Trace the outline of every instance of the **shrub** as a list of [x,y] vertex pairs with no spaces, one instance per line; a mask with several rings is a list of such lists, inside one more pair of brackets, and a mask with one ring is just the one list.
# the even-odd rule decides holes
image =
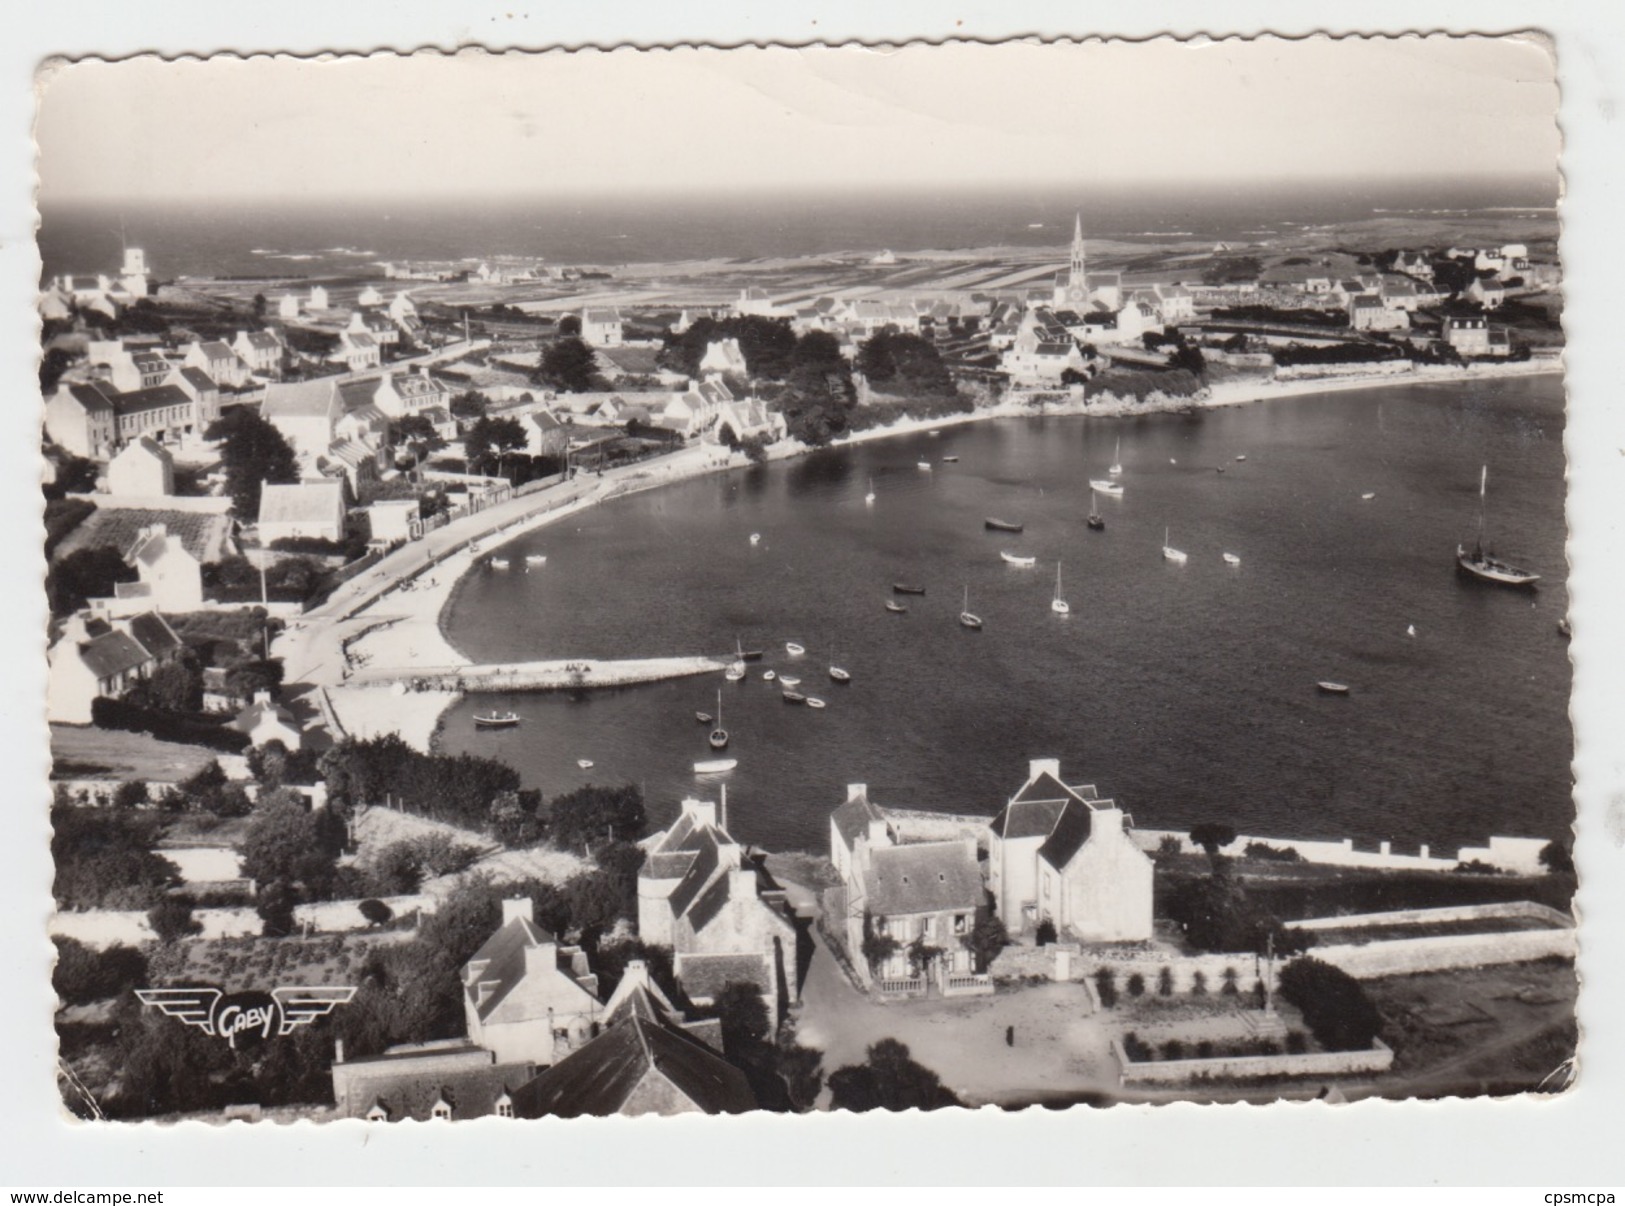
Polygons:
[[1193,971],[1190,992],[1192,996],[1203,996],[1207,994],[1207,978],[1201,970]]
[[147,913],[147,920],[160,941],[167,943],[200,933],[203,927],[193,916],[194,903],[191,898],[180,895],[167,896],[154,905]]
[[1456,873],[1482,875],[1497,875],[1501,874],[1499,869],[1476,859],[1458,863],[1453,869]]
[[1103,967],[1096,970],[1095,977],[1096,992],[1103,1008],[1113,1008],[1118,999],[1114,973],[1111,969]]
[[1300,957],[1283,967],[1280,980],[1281,995],[1299,1009],[1308,1028],[1323,1048],[1334,1051],[1369,1049],[1381,1026],[1381,1017],[1359,982],[1337,967],[1309,957]]
[[1183,849],[1183,844],[1176,834],[1164,834],[1158,844],[1157,853],[1164,855],[1176,855],[1181,853]]
[[1231,996],[1238,995],[1238,971],[1233,967],[1226,967],[1222,973],[1223,983],[1220,994]]
[[57,937],[52,939],[57,949],[57,962],[52,974],[52,984],[63,1005],[82,1004],[118,996],[133,987],[144,983],[147,977],[147,961],[139,950],[118,943],[98,952],[70,938]]
[[1212,1058],[1214,1054],[1214,1048],[1213,1043],[1209,1040],[1200,1040],[1196,1045],[1196,1049],[1195,1053],[1197,1058],[1205,1059]]
[[1306,1053],[1308,1048],[1307,1038],[1303,1031],[1295,1030],[1290,1030],[1286,1037],[1286,1049],[1289,1054],[1297,1055]]
[[1171,968],[1165,967],[1160,970],[1158,977],[1158,994],[1164,997],[1172,996],[1174,991],[1174,980]]
[[1255,981],[1252,990],[1252,995],[1255,1008],[1263,1009],[1267,1002],[1267,991],[1264,984],[1261,979]]
[[1302,856],[1295,848],[1272,846],[1266,842],[1249,842],[1244,850],[1244,857],[1257,860],[1285,862],[1303,862]]
[[92,701],[92,722],[96,727],[146,733],[159,739],[185,744],[200,745],[227,753],[239,753],[250,743],[247,735],[222,726],[228,718],[209,719],[199,716],[171,713],[143,707],[127,701],[104,697]]
[[1035,938],[1037,945],[1042,946],[1052,944],[1057,941],[1057,930],[1052,921],[1046,918],[1040,922],[1036,929]]
[[1127,990],[1131,996],[1137,998],[1143,996],[1146,987],[1145,980],[1142,974],[1135,972],[1130,975],[1126,983]]
[[1123,1036],[1122,1043],[1125,1054],[1131,1062],[1149,1062],[1155,1059],[1155,1052],[1149,1044],[1139,1038],[1136,1033],[1131,1031]]
[[359,902],[358,908],[365,920],[372,926],[383,926],[392,920],[394,915],[392,910],[385,902],[375,899],[367,899]]
[[1162,1045],[1162,1056],[1164,1060],[1175,1061],[1185,1058],[1184,1044],[1178,1038],[1171,1038]]

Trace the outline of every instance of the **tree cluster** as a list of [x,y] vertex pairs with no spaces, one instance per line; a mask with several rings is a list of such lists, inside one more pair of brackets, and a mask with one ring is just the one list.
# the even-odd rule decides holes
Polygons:
[[657,362],[660,366],[692,378],[699,376],[699,364],[710,344],[730,338],[737,340],[751,378],[782,380],[791,370],[798,341],[787,320],[754,315],[720,318],[702,317],[697,319],[680,335],[667,331]]
[[89,599],[109,597],[113,594],[116,584],[136,581],[138,574],[117,549],[107,544],[77,549],[54,562],[47,572],[46,589],[52,614],[67,615],[84,607]]
[[888,325],[859,346],[857,367],[874,388],[882,392],[907,397],[940,397],[954,394],[957,387],[933,344],[920,336],[900,331]]
[[62,1005],[83,1004],[115,997],[147,982],[147,960],[140,950],[119,943],[98,951],[73,939],[59,936],[53,938],[57,960],[52,976],[52,984]]
[[394,804],[412,813],[475,829],[485,828],[492,803],[503,792],[517,792],[521,786],[518,772],[503,762],[469,755],[425,754],[416,750],[393,734],[365,740],[350,738],[332,747],[319,761],[331,798],[351,804]]
[[598,368],[596,353],[576,335],[565,335],[551,343],[542,356],[533,379],[537,383],[561,393],[580,393],[593,390]]
[[511,417],[495,418],[481,416],[463,434],[463,447],[468,466],[472,472],[484,472],[495,462],[496,471],[501,474],[507,457],[524,449],[527,444],[525,432],[519,420]]

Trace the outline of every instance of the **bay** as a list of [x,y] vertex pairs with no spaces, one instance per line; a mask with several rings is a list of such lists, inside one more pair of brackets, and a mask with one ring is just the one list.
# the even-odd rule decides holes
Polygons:
[[[1060,757],[1067,780],[1091,782],[1152,829],[1218,819],[1247,832],[1449,848],[1494,834],[1559,838],[1572,822],[1568,649],[1556,626],[1566,611],[1562,380],[1544,376],[1461,384],[1397,385],[1176,415],[1003,419],[838,449],[628,496],[512,542],[512,559],[545,552],[548,563],[524,573],[474,570],[443,615],[450,641],[475,660],[723,654],[738,642],[767,652],[739,685],[711,676],[613,691],[467,698],[445,715],[440,747],[504,758],[547,795],[590,781],[642,783],[654,819],[672,816],[682,795],[728,789],[730,826],[740,839],[779,849],[826,847],[828,815],[855,781],[888,806],[991,815],[1020,784],[1030,757]],[[1544,576],[1536,593],[1494,588],[1458,575],[1453,552],[1477,527],[1479,466],[1489,465],[1488,544]],[[695,779],[691,763],[712,756],[694,711],[716,712],[718,690],[737,768],[724,779]],[[1120,438],[1124,497],[1101,500],[1107,530],[1088,531],[1089,479],[1103,477]],[[785,705],[763,670],[796,675],[827,709]],[[520,711],[525,724],[509,733],[477,733],[471,716],[492,707]],[[895,580],[926,585],[901,617],[883,610]],[[1072,615],[1050,612],[1058,559]],[[1024,523],[1022,534],[984,531],[989,515]],[[1163,531],[1190,559],[1182,568],[1162,558]],[[965,589],[983,631],[957,624]],[[1347,698],[1318,693],[1322,678],[1350,684]],[[1037,558],[1032,570],[1005,565],[1001,550]],[[853,675],[849,686],[829,681],[831,659]]]

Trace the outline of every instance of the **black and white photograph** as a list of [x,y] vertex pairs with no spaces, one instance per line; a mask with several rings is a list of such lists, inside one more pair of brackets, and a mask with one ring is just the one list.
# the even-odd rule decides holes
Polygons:
[[57,1089],[72,1124],[450,1121],[668,1115],[1561,1098],[1581,1068],[1577,912],[1558,55],[1550,38],[1528,34],[807,45],[53,60],[36,79],[39,364]]

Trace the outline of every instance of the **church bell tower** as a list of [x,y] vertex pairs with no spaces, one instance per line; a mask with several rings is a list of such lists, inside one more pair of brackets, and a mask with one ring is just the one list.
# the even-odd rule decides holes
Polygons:
[[1074,238],[1072,242],[1066,294],[1068,305],[1075,308],[1086,306],[1088,299],[1088,292],[1085,262],[1085,249],[1081,226],[1081,214],[1075,216],[1075,225]]

